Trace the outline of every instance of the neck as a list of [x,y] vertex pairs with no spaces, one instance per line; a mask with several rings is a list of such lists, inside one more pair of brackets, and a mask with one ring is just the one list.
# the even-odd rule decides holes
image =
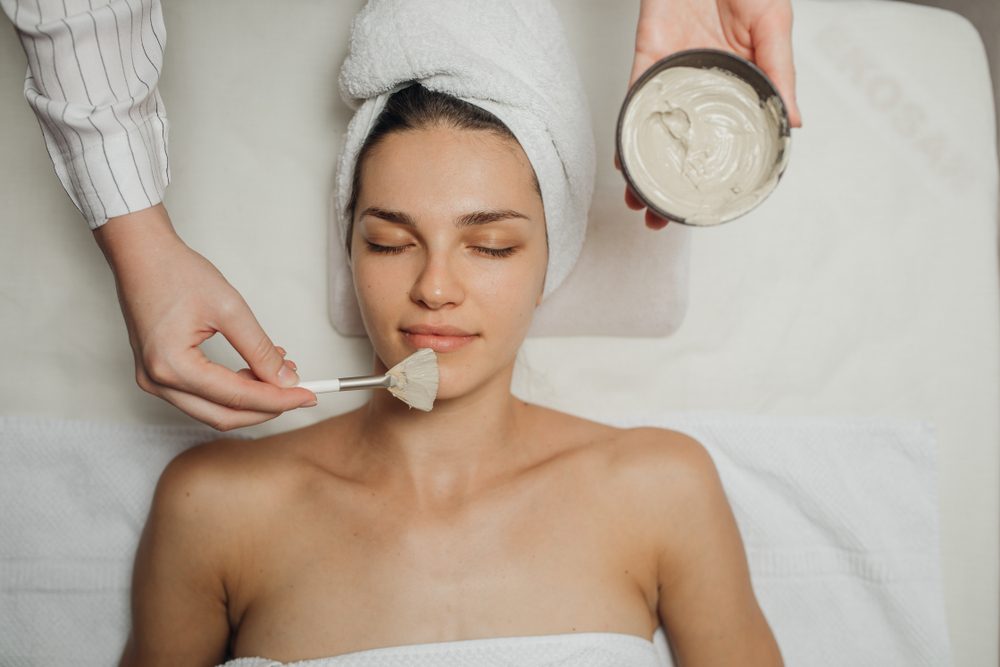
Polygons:
[[370,401],[361,412],[359,445],[366,477],[405,493],[417,508],[456,504],[488,485],[516,463],[522,451],[520,434],[527,406],[509,392],[513,366],[485,384],[458,398],[437,401],[432,411],[427,413],[411,409],[386,391],[376,391]]

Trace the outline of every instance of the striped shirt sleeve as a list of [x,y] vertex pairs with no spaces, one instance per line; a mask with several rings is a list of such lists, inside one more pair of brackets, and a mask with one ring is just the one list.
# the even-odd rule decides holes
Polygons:
[[160,0],[0,0],[0,6],[13,22],[28,62],[23,94],[36,115],[54,170],[62,185],[93,230],[112,217],[147,208],[161,202],[170,179],[168,152],[168,126],[164,104],[156,87],[162,67],[166,36]]

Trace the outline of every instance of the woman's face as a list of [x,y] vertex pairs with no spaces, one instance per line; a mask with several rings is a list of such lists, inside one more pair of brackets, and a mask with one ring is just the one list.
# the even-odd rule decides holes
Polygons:
[[547,261],[547,248],[543,207],[530,163],[517,142],[487,131],[434,127],[390,133],[374,146],[363,161],[351,240],[353,277],[364,323],[379,358],[389,368],[421,347],[437,351],[440,374],[439,400],[463,395],[485,383],[513,363],[542,295]]

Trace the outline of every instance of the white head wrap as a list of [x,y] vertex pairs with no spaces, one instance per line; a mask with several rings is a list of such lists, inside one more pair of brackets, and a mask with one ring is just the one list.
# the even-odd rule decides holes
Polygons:
[[340,73],[341,95],[356,112],[349,125],[338,165],[334,203],[337,234],[331,239],[332,317],[339,331],[359,334],[360,325],[345,245],[348,222],[345,210],[350,198],[353,176],[358,153],[391,93],[413,82],[468,102],[493,113],[512,131],[530,160],[540,185],[546,219],[549,256],[544,293],[546,297],[564,281],[578,257],[584,242],[595,171],[595,151],[589,112],[580,77],[554,7],[544,0],[370,0],[353,21],[349,52]]

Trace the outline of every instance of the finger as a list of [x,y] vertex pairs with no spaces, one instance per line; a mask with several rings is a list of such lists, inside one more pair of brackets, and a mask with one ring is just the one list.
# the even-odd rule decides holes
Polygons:
[[275,346],[276,350],[284,360],[284,363],[289,366],[290,366],[293,371],[297,371],[297,364],[293,361],[286,358],[287,352],[283,347],[279,346]]
[[644,53],[639,53],[637,52],[634,57],[628,85],[629,89],[640,76],[656,62],[656,59]]
[[801,117],[797,104],[795,86],[795,75],[791,39],[792,16],[791,7],[783,7],[765,13],[751,31],[756,64],[773,80],[788,108],[790,126],[798,128],[802,126]]
[[253,374],[251,370],[247,368],[243,368],[236,371],[236,375],[242,378],[253,381],[259,381],[259,379]]
[[278,386],[293,387],[298,384],[299,379],[295,371],[285,366],[281,355],[264,331],[245,302],[241,298],[238,303],[227,311],[225,318],[219,322],[217,328],[243,358],[257,377],[261,380]]
[[625,202],[628,207],[633,210],[642,210],[646,205],[639,198],[631,187],[627,185],[625,192]]
[[296,408],[315,400],[315,395],[306,389],[298,388],[280,388],[260,380],[255,371],[251,370],[253,377],[239,374],[208,359],[198,349],[195,355],[186,358],[177,364],[175,371],[178,380],[166,388],[183,391],[223,407],[235,410],[247,410],[270,413],[279,413]]
[[267,412],[247,410],[235,410],[221,406],[189,393],[169,388],[162,388],[157,394],[179,409],[201,422],[220,431],[226,431],[262,423],[278,416],[281,412]]
[[656,214],[647,209],[645,216],[645,223],[648,228],[655,230],[662,229],[667,226],[669,221],[656,215]]
[[[253,373],[250,369],[245,368],[239,370],[236,372],[238,376],[245,378],[249,380],[258,381],[259,379]],[[297,370],[297,367],[294,362],[286,359],[285,363],[291,366],[293,370]]]

